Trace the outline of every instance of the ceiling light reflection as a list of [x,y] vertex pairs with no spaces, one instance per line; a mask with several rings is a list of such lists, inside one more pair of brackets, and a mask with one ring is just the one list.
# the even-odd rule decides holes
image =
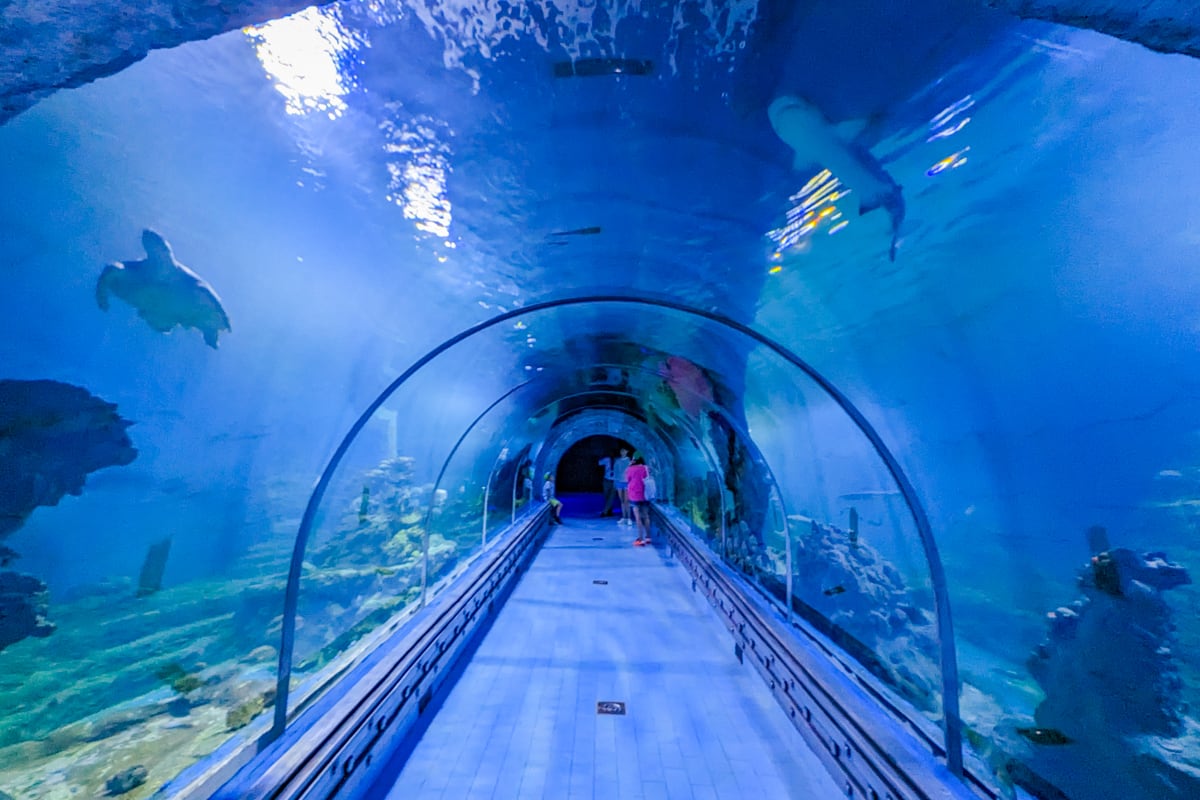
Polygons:
[[[768,232],[767,236],[775,245],[774,260],[778,260],[785,252],[803,250],[810,237],[823,227],[829,227],[831,233],[841,230],[849,224],[837,204],[851,194],[829,170],[823,169],[809,179],[799,192],[789,197],[792,207],[787,211],[784,225]],[[778,271],[771,269],[773,275]]]
[[[381,125],[381,129],[388,141],[384,149],[389,155],[387,167],[390,176],[387,199],[402,208],[405,218],[415,220],[417,229],[442,238],[449,237],[452,218],[452,208],[447,193],[447,176],[450,170],[448,138],[450,133],[446,124],[425,115],[398,122],[386,119]],[[396,107],[397,115],[402,114],[402,109]]]
[[362,39],[348,31],[342,23],[336,5],[322,8],[311,7],[288,17],[244,29],[244,33],[254,44],[257,57],[279,93],[285,97],[287,114],[300,115],[322,112],[335,119],[343,114],[347,107],[343,99],[356,85],[344,67],[363,45]]

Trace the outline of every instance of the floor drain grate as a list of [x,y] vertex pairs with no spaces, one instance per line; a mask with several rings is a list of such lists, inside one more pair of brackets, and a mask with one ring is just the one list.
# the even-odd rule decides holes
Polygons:
[[615,701],[599,701],[597,704],[597,713],[603,715],[626,715],[626,706],[625,702]]
[[607,585],[609,581],[601,579],[595,579],[597,580],[593,580],[593,584],[600,585]]
[[594,537],[593,536],[592,541],[603,541],[603,537]]

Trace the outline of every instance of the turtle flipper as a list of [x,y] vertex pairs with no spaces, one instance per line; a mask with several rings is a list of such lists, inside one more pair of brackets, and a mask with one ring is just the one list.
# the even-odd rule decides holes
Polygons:
[[105,266],[98,279],[96,287],[96,299],[98,307],[102,310],[107,311],[110,305],[109,296],[111,288],[111,284],[119,278],[123,269],[122,265],[113,263]]

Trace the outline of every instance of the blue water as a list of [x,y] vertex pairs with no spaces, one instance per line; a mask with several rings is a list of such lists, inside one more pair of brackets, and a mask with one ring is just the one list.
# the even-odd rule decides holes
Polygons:
[[[52,96],[0,128],[0,379],[57,381],[84,387],[127,419],[136,460],[91,473],[81,496],[38,507],[3,542],[21,555],[9,568],[45,581],[55,633],[0,649],[0,748],[0,789],[20,798],[66,797],[62,765],[79,751],[28,744],[83,718],[163,691],[158,671],[173,663],[206,678],[277,639],[285,563],[313,483],[351,423],[397,375],[440,342],[478,322],[536,302],[599,293],[672,300],[745,323],[810,362],[862,410],[903,466],[927,511],[947,570],[964,678],[964,721],[987,734],[1031,722],[1042,693],[1025,663],[1048,630],[1045,614],[1076,599],[1089,526],[1106,526],[1113,545],[1153,551],[1200,573],[1195,531],[1200,490],[1198,361],[1200,166],[1192,151],[1200,119],[1200,63],[1096,35],[932,0],[915,4],[847,4],[767,26],[768,4],[716,3],[725,15],[628,4],[574,10],[551,26],[534,10],[498,12],[464,1],[465,17],[399,2],[307,12],[299,21],[157,51],[119,74]],[[440,526],[448,572],[477,553],[478,488],[499,470],[498,450],[539,442],[553,420],[547,403],[586,384],[577,370],[612,361],[634,366],[632,391],[661,413],[662,429],[720,439],[710,422],[688,429],[658,370],[671,354],[696,363],[778,481],[781,508],[799,530],[813,521],[845,530],[853,506],[873,551],[898,569],[918,606],[930,609],[928,568],[898,488],[845,416],[791,366],[739,334],[661,308],[613,305],[546,310],[488,331],[425,369],[368,424],[333,485],[313,547],[332,547],[358,527],[362,488],[395,502],[365,526],[387,538],[416,524]],[[818,167],[800,162],[772,129],[764,109],[779,94],[805,96],[869,152],[903,190],[906,209],[893,262],[887,212],[858,213],[853,191],[810,231],[791,237],[788,214]],[[233,326],[212,350],[195,329],[158,334],[123,300],[97,309],[95,283],[105,263],[142,259],[141,229],[154,228],[217,292]],[[309,656],[373,612],[379,591],[410,599],[411,541],[389,539],[388,557],[372,561],[384,539],[326,553],[331,566],[401,571],[338,596],[306,595]],[[1200,630],[1194,586],[1162,593],[1179,627],[1172,651],[1182,701],[1200,702]],[[554,61],[610,55],[654,60],[651,76],[554,77]],[[133,595],[150,544],[172,539],[161,591],[139,601]],[[489,403],[527,378],[537,382],[497,407],[462,443],[435,497],[433,483],[455,440]],[[234,735],[222,723],[237,700],[205,701],[215,726],[199,751]],[[165,633],[232,613],[193,647]],[[403,478],[363,477],[395,456],[413,459]],[[1125,732],[1114,731],[1081,759],[1120,754]],[[290,96],[299,72],[323,74],[337,80]],[[701,447],[679,461],[703,485]],[[1062,787],[1074,798],[1105,796],[1086,781]],[[142,792],[188,765],[163,762]],[[1184,762],[1200,762],[1195,738],[1181,738]],[[131,672],[125,647],[147,657],[142,673]],[[347,615],[342,625],[320,621],[331,603]],[[315,52],[291,37],[323,30]],[[306,68],[279,67],[271,52]],[[248,663],[275,669],[265,653]]]

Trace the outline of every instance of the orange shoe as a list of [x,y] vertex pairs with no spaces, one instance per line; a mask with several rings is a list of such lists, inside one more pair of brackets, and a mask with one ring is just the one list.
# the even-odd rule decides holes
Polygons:
[[635,546],[642,546],[647,543],[643,540],[639,538],[633,542],[634,547]]

